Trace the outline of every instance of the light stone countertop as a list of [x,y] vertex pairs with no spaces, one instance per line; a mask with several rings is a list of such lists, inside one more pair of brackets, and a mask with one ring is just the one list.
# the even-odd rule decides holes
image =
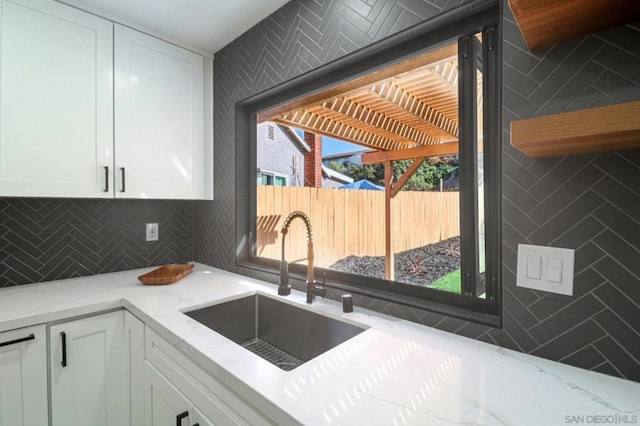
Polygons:
[[[491,425],[635,424],[640,424],[640,384],[538,358],[355,307],[354,313],[342,314],[340,302],[317,298],[313,305],[306,305],[304,293],[294,292],[282,300],[324,314],[369,327],[366,331],[290,372],[283,371],[181,313],[185,311],[257,292],[275,296],[277,286],[196,263],[195,271],[177,283],[165,286],[143,286],[136,278],[151,268],[0,289],[0,331],[49,322],[124,307],[139,318],[201,367],[262,409],[272,404],[303,424],[392,425],[486,424]],[[266,412],[279,410],[271,406]]]

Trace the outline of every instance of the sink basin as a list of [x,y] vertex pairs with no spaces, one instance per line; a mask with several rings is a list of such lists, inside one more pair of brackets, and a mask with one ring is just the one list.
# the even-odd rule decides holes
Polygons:
[[364,331],[364,328],[339,320],[322,315],[258,293],[248,296],[184,313],[190,317],[284,370],[289,371],[316,357]]

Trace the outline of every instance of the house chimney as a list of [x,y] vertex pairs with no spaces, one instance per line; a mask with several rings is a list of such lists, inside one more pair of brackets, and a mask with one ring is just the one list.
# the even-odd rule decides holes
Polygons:
[[310,148],[310,152],[306,153],[304,158],[305,178],[305,182],[304,186],[320,188],[322,187],[322,137],[319,135],[304,131],[304,139]]

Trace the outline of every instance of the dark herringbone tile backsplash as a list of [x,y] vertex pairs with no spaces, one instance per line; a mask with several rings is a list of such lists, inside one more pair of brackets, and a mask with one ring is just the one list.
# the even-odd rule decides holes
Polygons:
[[[532,160],[510,146],[509,129],[511,120],[640,99],[640,26],[629,25],[561,44],[537,53],[528,52],[505,2],[503,86],[503,256],[504,329],[494,329],[395,304],[357,296],[355,304],[437,328],[588,369],[640,381],[640,150],[541,160]],[[215,202],[200,201],[0,199],[0,286],[27,283],[142,267],[194,259],[224,269],[249,274],[235,265],[236,189],[234,107],[236,102],[333,60],[461,3],[457,0],[293,0],[215,55]],[[519,242],[576,248],[575,296],[567,297],[515,287],[516,251]],[[145,222],[160,222],[160,243],[144,243]]]
[[[193,237],[194,223],[193,202],[144,200],[89,200],[0,198],[0,287],[118,271],[193,260]],[[147,222],[159,222],[159,242],[145,242],[145,226]]]
[[[494,329],[395,304],[358,296],[356,304],[462,335],[577,366],[640,381],[640,151],[633,151],[541,160],[532,160],[510,146],[509,131],[511,120],[640,99],[640,29],[633,24],[565,43],[534,54],[528,51],[505,1],[504,5],[503,126],[503,255],[504,329]],[[223,269],[252,274],[235,266],[235,138],[234,103],[276,85],[459,4],[459,1],[387,0],[319,1],[293,0],[216,55],[215,80],[215,152],[216,202],[196,204],[196,258]],[[553,245],[576,249],[575,297],[567,297],[515,287],[516,253],[518,243]]]

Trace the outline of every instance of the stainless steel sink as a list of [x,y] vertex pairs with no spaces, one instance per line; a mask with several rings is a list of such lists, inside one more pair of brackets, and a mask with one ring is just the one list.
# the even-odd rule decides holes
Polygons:
[[258,294],[248,296],[184,313],[190,317],[284,370],[291,370],[361,333],[366,329],[343,321],[321,315],[276,299]]

